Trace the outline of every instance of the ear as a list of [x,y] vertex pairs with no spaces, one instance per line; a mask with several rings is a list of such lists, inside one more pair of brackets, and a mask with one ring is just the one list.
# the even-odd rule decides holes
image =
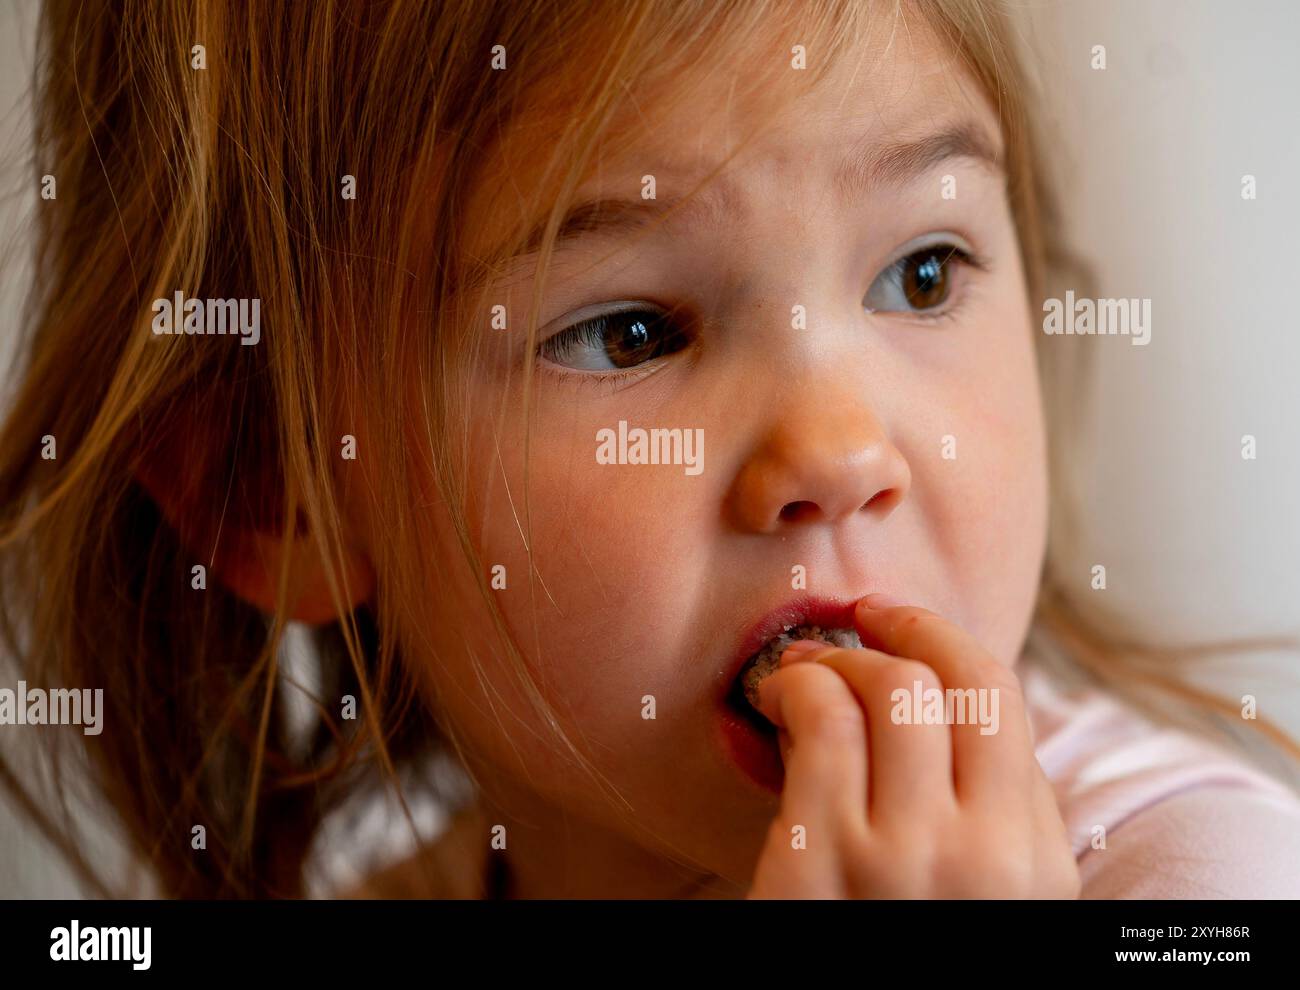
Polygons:
[[[295,621],[316,625],[337,621],[342,617],[334,602],[319,548],[314,540],[302,536],[286,542],[278,535],[243,530],[235,532],[229,539],[224,533],[213,564],[214,575],[224,586],[268,615],[275,610],[281,569],[288,556],[287,600],[288,616]],[[371,597],[374,587],[373,569],[363,554],[346,549],[339,581],[344,608],[349,612]]]
[[[291,620],[311,624],[328,624],[342,617],[333,597],[317,539],[299,524],[290,539],[228,502],[230,486],[209,468],[217,458],[192,440],[202,432],[188,433],[174,424],[136,465],[135,479],[155,502],[197,564],[210,562],[210,577],[259,610],[270,615],[276,609],[282,568],[287,565],[286,614]],[[372,597],[375,586],[374,568],[361,548],[345,547],[338,580],[343,609],[349,612]],[[221,491],[226,499],[216,508],[204,492]]]

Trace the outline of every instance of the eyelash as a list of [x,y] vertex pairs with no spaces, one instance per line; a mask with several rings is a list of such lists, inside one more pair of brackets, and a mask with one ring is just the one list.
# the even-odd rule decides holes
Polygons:
[[[624,384],[653,374],[658,359],[624,369],[593,371],[567,368],[547,358],[547,349],[553,352],[573,344],[598,343],[598,339],[588,339],[599,333],[601,321],[624,311],[637,311],[634,306],[619,310],[612,310],[575,323],[540,342],[536,352],[540,367],[566,381],[584,387],[603,388],[613,392]],[[938,241],[912,248],[878,271],[872,283],[891,268],[903,265],[910,257],[922,252],[946,249],[945,265],[955,262],[960,266],[968,266],[980,272],[989,272],[990,260],[948,241]],[[889,311],[886,316],[931,325],[954,320],[963,309],[973,287],[964,279],[960,291],[937,312],[923,311],[911,312]],[[668,312],[670,318],[675,309]]]
[[575,384],[582,388],[594,388],[615,391],[622,385],[651,374],[656,365],[653,361],[623,369],[597,371],[568,368],[546,358],[545,349],[549,348],[559,348],[571,343],[582,343],[584,335],[591,334],[602,318],[597,316],[572,325],[546,339],[537,346],[537,366],[569,383]]
[[[538,366],[566,381],[583,387],[604,388],[614,391],[622,384],[652,375],[659,362],[658,358],[624,369],[602,370],[598,371],[567,368],[547,358],[547,352],[562,352],[566,346],[585,344],[598,345],[600,328],[603,321],[623,313],[662,310],[664,319],[672,320],[685,315],[682,307],[665,308],[644,302],[609,310],[571,325],[540,342],[537,348]],[[695,333],[686,334],[690,343],[694,343]]]
[[[911,249],[881,270],[877,277],[892,268],[901,265],[915,254],[934,249],[948,249],[944,264],[957,262],[959,266],[968,266],[983,274],[990,271],[991,261],[986,257],[946,241],[939,241]],[[976,288],[964,279],[961,289],[940,311],[892,312],[885,314],[893,318],[933,325],[956,319],[957,314],[964,310],[969,294]]]
[[616,391],[623,383],[644,377],[651,373],[643,370],[644,366],[610,371],[581,371],[548,366],[548,370],[555,370],[568,382],[576,382],[579,386],[605,389],[611,392]]

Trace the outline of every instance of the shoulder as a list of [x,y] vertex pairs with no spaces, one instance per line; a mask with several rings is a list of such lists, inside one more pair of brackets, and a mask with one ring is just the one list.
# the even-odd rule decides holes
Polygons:
[[1116,828],[1102,849],[1089,849],[1080,860],[1084,898],[1196,898],[1201,899],[1300,898],[1300,803],[1249,789],[1206,786],[1169,796],[1143,809]]
[[1022,672],[1037,757],[1053,787],[1078,861],[1086,898],[1158,897],[1183,898],[1300,897],[1300,796],[1226,748],[1191,733],[1155,723],[1096,688],[1058,685],[1048,672],[1032,667]]

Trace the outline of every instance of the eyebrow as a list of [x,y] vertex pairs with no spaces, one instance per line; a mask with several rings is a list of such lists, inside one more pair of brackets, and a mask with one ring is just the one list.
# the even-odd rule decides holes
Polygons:
[[[847,154],[835,172],[835,186],[843,198],[850,199],[886,186],[901,186],[913,181],[946,161],[965,158],[983,165],[996,174],[1005,174],[1004,160],[983,129],[972,122],[962,122],[920,139],[892,144],[872,153],[863,153],[860,146]],[[650,200],[606,198],[580,202],[565,213],[557,229],[556,248],[584,236],[610,237],[647,228],[654,222],[680,212],[686,222],[719,223],[726,215],[726,206],[734,200],[729,185],[705,186],[689,197]],[[518,254],[525,256],[537,252],[543,241],[549,220],[543,219],[530,232]]]
[[917,140],[890,145],[871,155],[849,154],[837,173],[836,184],[841,193],[848,197],[871,191],[883,185],[903,185],[915,180],[944,162],[963,158],[975,161],[997,174],[1006,174],[1002,157],[983,129],[972,122],[962,122]]

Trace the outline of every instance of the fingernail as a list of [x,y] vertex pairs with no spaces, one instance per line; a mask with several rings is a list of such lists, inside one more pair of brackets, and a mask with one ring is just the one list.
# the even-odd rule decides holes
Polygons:
[[874,593],[866,596],[862,599],[862,603],[869,609],[878,610],[899,606],[904,603],[891,596],[883,593]]
[[800,656],[827,647],[828,644],[820,641],[808,639],[801,639],[793,642],[782,651],[782,656],[789,654]]

